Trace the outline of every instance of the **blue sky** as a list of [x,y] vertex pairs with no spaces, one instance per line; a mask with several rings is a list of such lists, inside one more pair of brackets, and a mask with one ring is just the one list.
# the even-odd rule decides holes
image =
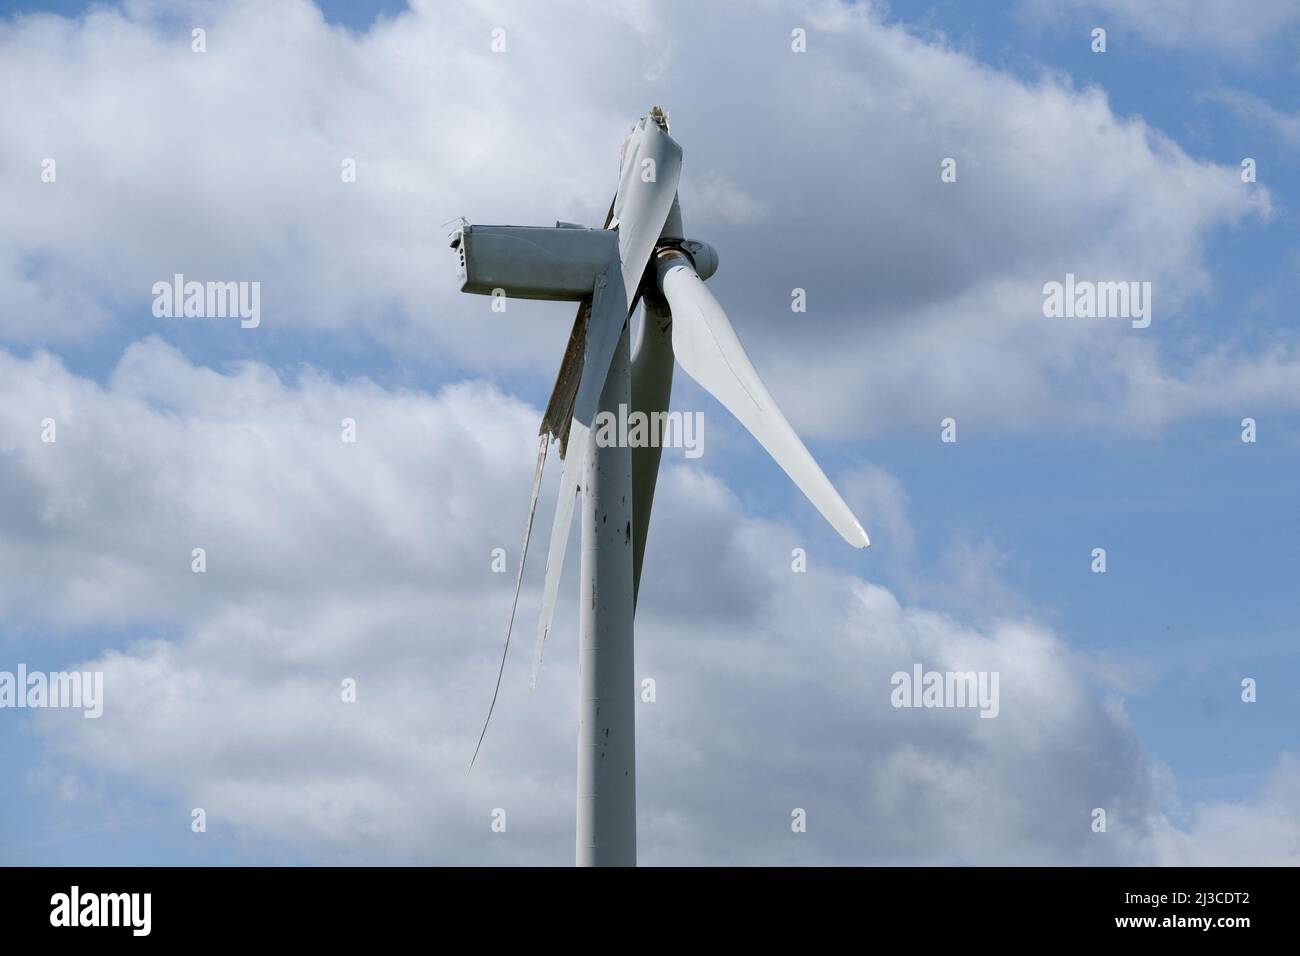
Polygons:
[[[958,210],[944,205],[936,165],[876,169],[880,156],[929,155],[932,140],[907,127],[844,132],[854,124],[851,106],[834,121],[811,109],[777,148],[749,142],[738,114],[754,108],[701,51],[661,26],[645,27],[630,3],[626,23],[572,24],[558,12],[548,46],[525,13],[506,19],[532,81],[503,79],[481,111],[506,123],[481,168],[455,160],[441,174],[448,178],[395,203],[401,184],[419,176],[421,151],[439,152],[428,124],[455,126],[454,143],[481,136],[452,98],[443,110],[395,102],[391,130],[371,115],[363,136],[343,121],[364,113],[347,99],[424,83],[430,98],[444,97],[465,70],[493,69],[400,43],[403,30],[428,38],[430,11],[411,14],[403,3],[321,3],[327,23],[346,35],[304,25],[300,4],[283,28],[285,55],[259,79],[269,90],[262,118],[236,72],[192,79],[198,103],[212,109],[151,114],[196,150],[173,156],[161,141],[138,151],[100,129],[104,116],[66,120],[75,82],[118,82],[113,64],[92,58],[52,95],[60,106],[48,124],[4,120],[4,147],[25,163],[55,141],[119,175],[139,208],[158,210],[190,189],[197,193],[179,238],[127,202],[87,217],[92,238],[61,246],[58,228],[37,228],[38,201],[23,199],[8,227],[28,236],[3,248],[6,282],[21,263],[103,314],[82,330],[24,310],[30,288],[5,304],[0,349],[23,368],[47,351],[64,363],[61,375],[31,374],[31,381],[104,388],[105,415],[139,438],[133,416],[176,424],[176,437],[216,429],[239,409],[266,403],[267,419],[310,421],[335,398],[375,403],[375,414],[438,420],[445,385],[490,381],[502,420],[525,420],[546,401],[570,308],[526,303],[498,330],[487,329],[477,303],[457,301],[441,221],[464,214],[477,221],[596,218],[614,186],[618,110],[627,122],[662,97],[687,155],[682,194],[687,223],[719,244],[723,267],[712,283],[750,353],[827,471],[848,490],[874,546],[862,556],[837,540],[763,452],[680,371],[674,384],[674,407],[706,411],[711,452],[706,473],[728,496],[679,477],[717,512],[656,500],[656,536],[688,542],[683,523],[725,521],[732,547],[755,527],[776,541],[806,542],[829,593],[849,579],[886,589],[903,605],[996,639],[1003,621],[1029,621],[1142,757],[1078,786],[1079,807],[1104,805],[1115,779],[1157,768],[1177,783],[1150,800],[1148,836],[1166,824],[1187,834],[1185,856],[1164,856],[1143,844],[1091,858],[1050,830],[1008,828],[1005,843],[1029,847],[1022,856],[973,847],[910,846],[856,834],[840,841],[853,862],[1224,860],[1225,847],[1290,840],[1299,810],[1285,757],[1297,749],[1300,398],[1294,318],[1298,261],[1294,126],[1300,116],[1300,16],[1259,34],[1163,30],[1119,1],[893,3],[846,25],[826,8],[766,3],[758,23],[729,33],[721,12],[701,27],[718,49],[771,43],[775,67],[758,57],[751,68],[781,73],[788,24],[812,22],[809,58],[834,45],[837,60],[827,74],[848,85],[859,60],[883,72],[863,80],[864,103],[922,90],[920,79],[951,68],[959,83],[988,84],[984,108],[1015,90],[1063,90],[1068,111],[1026,142],[1043,145],[1040,181],[999,181],[992,171],[1020,157],[992,113],[933,124],[960,150]],[[485,770],[477,783],[447,782],[443,753],[420,773],[374,778],[385,796],[352,800],[355,787],[304,812],[301,827],[257,806],[276,803],[279,780],[205,771],[167,747],[132,749],[129,728],[99,752],[94,736],[29,713],[0,715],[0,746],[19,770],[0,779],[0,863],[256,863],[406,860],[377,819],[408,806],[400,795],[447,789],[446,819],[508,791],[536,817],[535,844],[488,848],[486,838],[431,837],[420,843],[425,861],[563,862],[571,751],[565,751],[571,663],[562,649],[554,661],[555,688],[540,705],[519,703],[499,731],[509,754],[538,747],[520,785],[514,765]],[[190,598],[189,581],[140,578],[56,564],[46,550],[34,560],[58,605],[83,586],[102,596],[85,611],[27,603],[39,591],[25,585],[0,606],[0,667],[69,668],[119,652],[133,664],[152,659],[139,642],[161,638],[181,657],[186,674],[203,676],[212,620],[308,620],[323,597],[303,585],[231,584],[231,592]],[[495,580],[481,585],[481,607],[460,607],[456,582],[418,608],[460,623],[463,641],[439,652],[437,663],[398,640],[415,669],[428,668],[428,692],[457,707],[432,723],[454,744],[488,692],[505,593]],[[1044,330],[1032,308],[1039,284],[1060,277],[1130,267],[1155,278],[1155,318],[1149,330]],[[255,336],[222,325],[157,321],[121,277],[169,276],[174,269],[261,276],[270,318]],[[313,143],[349,143],[388,190],[379,201],[347,195],[333,211],[321,185],[300,204],[284,194],[308,165],[290,166],[290,178],[248,185],[244,159],[279,125]],[[644,843],[670,845],[696,799],[652,780],[661,759],[664,776],[684,774],[675,734],[701,724],[658,711],[641,723]],[[501,493],[450,499],[483,519],[482,552],[497,540],[514,550],[527,492],[529,427],[509,456],[486,448],[483,461],[509,461],[509,478],[483,480]],[[605,29],[629,68],[589,109],[575,99],[595,66],[552,80],[547,62],[570,64]],[[1007,775],[1078,764],[1065,744],[980,764],[993,785],[1027,787]],[[160,4],[108,5],[163,50],[191,13]],[[668,608],[639,631],[638,669],[643,659],[669,673],[689,658],[673,658],[682,640],[653,640],[689,619]],[[701,621],[725,615],[746,592],[712,560],[710,545],[691,558],[723,582],[699,583]],[[73,3],[0,3],[0,47],[14,50],[39,10],[80,18],[85,6]],[[196,124],[250,117],[247,133],[226,126],[230,176],[208,170]],[[254,15],[239,4],[214,6],[209,63],[231,31]],[[201,842],[188,831],[188,807],[219,798],[231,805]],[[806,783],[837,818],[857,804],[834,775]],[[77,42],[66,38],[24,43],[32,62],[53,70]],[[812,274],[807,339],[786,309],[787,290]],[[768,687],[796,716],[815,712],[815,700],[773,676]],[[728,759],[771,745],[738,714]],[[313,56],[337,58],[339,90],[311,90]],[[775,861],[845,861],[839,849],[773,849]],[[439,478],[380,484],[386,495],[442,493]],[[21,490],[19,438],[0,441],[0,455],[11,455],[4,486]],[[411,570],[460,566],[422,553],[384,573],[400,580]],[[1213,830],[1237,806],[1258,828],[1248,837]],[[107,188],[79,181],[91,164],[61,164],[75,198]],[[509,99],[555,97],[552,141],[531,105]],[[347,612],[361,631],[379,632],[385,613],[377,608]],[[278,383],[238,378],[236,363],[252,362],[275,370]],[[1145,137],[1141,158],[1113,146],[1134,123]],[[744,860],[695,836],[697,860]],[[407,711],[373,740],[420,733]],[[288,514],[294,493],[287,477],[264,494]],[[1,172],[6,190],[31,190],[14,158]],[[1061,736],[1088,752],[1098,747],[1084,721]],[[530,738],[527,706],[546,707],[543,743]],[[283,787],[328,790],[329,775],[284,778]],[[316,667],[295,657],[280,678],[290,687]],[[2,529],[18,569],[24,541],[15,523]],[[939,418],[952,415],[960,431],[955,445],[939,442]],[[746,700],[727,679],[713,678],[733,712]],[[1243,157],[1256,160],[1259,182],[1232,182]],[[409,137],[412,155],[385,165],[385,150]],[[1089,29],[1108,28],[1108,51],[1089,51]],[[1240,441],[1242,417],[1258,420],[1258,442]],[[1105,547],[1109,570],[1090,573],[1091,549]],[[1240,702],[1241,678],[1254,677],[1259,700]],[[214,711],[181,714],[196,725],[217,727]],[[823,600],[788,613],[822,621]],[[119,364],[141,347],[139,381]],[[377,15],[393,34],[390,47],[370,31]],[[1080,135],[1077,146],[1058,153],[1051,136]],[[735,76],[744,78],[750,53],[735,52]],[[350,832],[347,821],[364,819],[374,838]],[[672,554],[650,565],[670,579]],[[1086,124],[1109,125],[1107,147]],[[842,748],[855,748],[853,727],[843,727]],[[209,399],[172,388],[213,388]],[[209,499],[243,513],[239,499]],[[1255,361],[1277,355],[1276,374]]]

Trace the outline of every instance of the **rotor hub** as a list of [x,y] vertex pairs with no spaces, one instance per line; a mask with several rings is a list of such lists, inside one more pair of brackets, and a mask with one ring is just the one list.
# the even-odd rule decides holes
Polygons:
[[677,256],[685,257],[691,264],[701,279],[707,279],[716,273],[719,265],[719,257],[715,247],[702,241],[686,239],[687,240],[674,240],[662,243],[657,247],[655,256],[662,259]]

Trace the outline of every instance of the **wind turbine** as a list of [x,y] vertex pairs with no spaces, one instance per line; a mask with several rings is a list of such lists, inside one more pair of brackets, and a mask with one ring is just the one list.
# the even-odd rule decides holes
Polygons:
[[[782,414],[752,366],[725,313],[703,282],[717,270],[718,254],[709,244],[685,238],[677,195],[683,150],[668,134],[668,115],[656,106],[633,127],[622,148],[618,189],[601,230],[560,221],[553,227],[483,226],[462,221],[449,240],[459,255],[460,291],[513,298],[578,301],[576,319],[542,423],[538,458],[505,647],[507,652],[549,442],[558,440],[563,469],[548,553],[531,684],[535,686],[544,643],[550,629],[577,493],[583,497],[579,646],[579,723],[576,861],[578,865],[636,865],[633,622],[661,448],[620,446],[597,442],[591,425],[599,412],[619,413],[619,406],[648,415],[668,410],[674,360],[751,432],[842,537],[856,548],[869,546],[867,534]],[[639,300],[646,309],[636,349],[630,346],[630,319]]]

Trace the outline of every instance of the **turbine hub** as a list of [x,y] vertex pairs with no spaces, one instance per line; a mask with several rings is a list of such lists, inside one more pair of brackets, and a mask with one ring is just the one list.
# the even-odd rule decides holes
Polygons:
[[697,274],[702,280],[707,279],[716,273],[719,263],[719,257],[715,248],[709,244],[698,240],[688,240],[672,239],[661,241],[655,252],[655,258],[662,260],[677,258],[683,258],[690,262]]
[[706,280],[716,273],[719,265],[719,257],[715,248],[707,243],[695,240],[684,240],[681,244],[681,248],[691,260],[699,277]]

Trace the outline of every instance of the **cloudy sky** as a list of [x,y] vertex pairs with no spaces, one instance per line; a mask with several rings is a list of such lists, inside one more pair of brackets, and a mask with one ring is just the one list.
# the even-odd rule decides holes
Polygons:
[[[705,414],[705,454],[666,451],[637,623],[637,679],[654,678],[657,700],[637,705],[639,848],[642,863],[1300,863],[1300,560],[1300,359],[1296,149],[1300,142],[1300,8],[1291,0],[1257,0],[1247,16],[1213,0],[761,2],[211,2],[0,2],[0,670],[102,670],[105,714],[0,709],[0,863],[569,863],[573,856],[577,580],[572,560],[537,694],[527,688],[541,560],[525,574],[520,633],[482,756],[466,771],[496,674],[544,405],[573,315],[567,304],[512,302],[504,314],[457,290],[448,221],[599,224],[616,185],[618,146],[637,117],[661,103],[685,152],[680,195],[687,231],[719,248],[722,268],[710,282],[772,391],[873,535],[870,550],[848,549],[725,410],[678,372],[673,407]],[[261,322],[156,317],[151,288],[174,276],[261,283]],[[891,707],[891,674],[925,669],[999,672],[1000,713]],[[1043,317],[1044,283],[1079,279],[1151,282],[1151,321]],[[551,467],[537,520],[548,529],[558,469]],[[493,573],[492,549],[505,548],[509,573]]]

